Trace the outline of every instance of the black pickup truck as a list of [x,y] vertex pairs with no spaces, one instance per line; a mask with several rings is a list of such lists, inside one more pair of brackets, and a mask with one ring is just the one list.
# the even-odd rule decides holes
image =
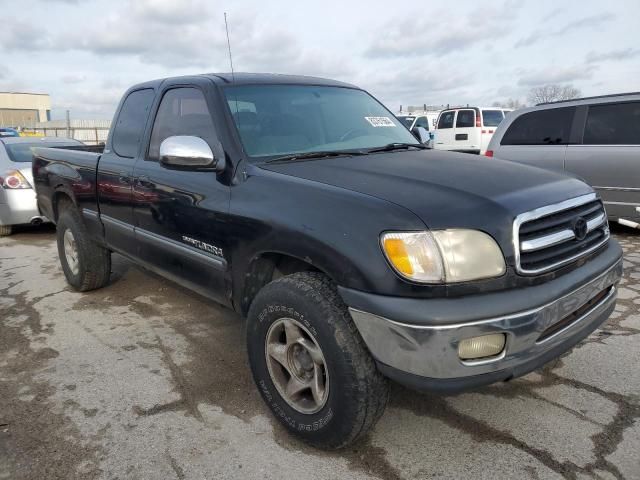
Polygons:
[[613,310],[622,269],[621,248],[610,236],[603,204],[591,188],[577,179],[524,165],[426,149],[380,102],[356,86],[317,78],[259,74],[214,74],[157,80],[128,89],[116,112],[110,136],[102,153],[40,147],[34,151],[33,171],[40,213],[56,222],[60,261],[68,282],[80,292],[108,285],[112,251],[237,311],[247,319],[247,350],[255,382],[266,403],[285,426],[310,443],[325,448],[343,447],[368,431],[383,413],[388,397],[387,377],[413,388],[454,392],[520,376],[561,355],[601,325]]

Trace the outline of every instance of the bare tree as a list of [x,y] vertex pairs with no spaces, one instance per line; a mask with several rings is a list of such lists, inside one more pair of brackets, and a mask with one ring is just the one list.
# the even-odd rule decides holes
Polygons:
[[530,90],[527,98],[530,103],[535,104],[574,99],[581,96],[580,90],[570,85],[550,84],[538,87],[535,87]]

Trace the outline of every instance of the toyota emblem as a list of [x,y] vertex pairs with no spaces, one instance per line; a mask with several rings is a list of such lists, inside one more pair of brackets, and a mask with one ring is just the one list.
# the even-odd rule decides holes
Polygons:
[[587,222],[583,217],[579,217],[574,221],[572,229],[577,240],[582,241],[587,235],[588,231],[588,227]]

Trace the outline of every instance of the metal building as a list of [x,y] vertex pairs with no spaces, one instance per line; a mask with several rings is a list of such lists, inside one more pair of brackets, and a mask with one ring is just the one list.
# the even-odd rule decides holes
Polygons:
[[51,101],[48,94],[13,92],[0,92],[0,126],[6,126],[11,127],[22,126],[26,127],[33,126],[38,122],[50,121]]

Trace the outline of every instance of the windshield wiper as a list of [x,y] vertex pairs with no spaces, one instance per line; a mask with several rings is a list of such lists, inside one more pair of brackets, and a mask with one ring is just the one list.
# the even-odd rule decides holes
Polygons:
[[369,154],[367,152],[355,150],[332,150],[330,151],[325,151],[307,152],[295,153],[274,158],[268,160],[264,163],[273,163],[284,162],[308,159],[342,156],[356,156]]
[[422,144],[416,144],[395,142],[394,143],[390,143],[382,147],[373,148],[366,151],[369,153],[372,153],[390,151],[408,149],[413,147],[421,150],[429,148]]

